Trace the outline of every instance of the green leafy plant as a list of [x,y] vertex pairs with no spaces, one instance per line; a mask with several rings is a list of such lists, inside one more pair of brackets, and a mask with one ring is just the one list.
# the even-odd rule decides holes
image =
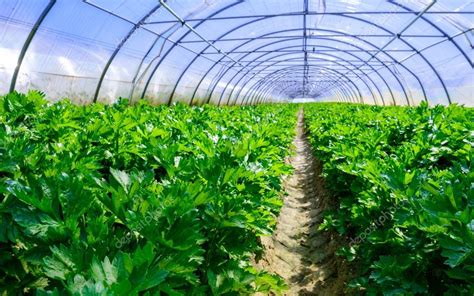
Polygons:
[[473,175],[474,110],[453,105],[448,107],[438,106],[430,108],[425,104],[415,108],[385,107],[339,104],[322,104],[305,107],[312,142],[316,155],[324,162],[324,174],[329,187],[334,193],[339,202],[339,208],[327,214],[321,228],[334,230],[349,238],[351,245],[343,247],[338,253],[348,260],[357,262],[360,276],[349,284],[354,290],[373,295],[422,295],[472,295],[474,291],[474,212]]
[[162,106],[155,107],[142,102],[130,107],[125,99],[113,105],[75,106],[66,100],[49,105],[40,92],[31,92],[26,95],[15,93],[0,98],[0,255],[0,290],[3,296],[34,292],[38,295],[214,295],[252,294],[259,291],[279,293],[286,287],[280,277],[252,268],[251,257],[262,251],[258,237],[272,233],[281,204],[280,176],[291,171],[284,161],[290,150],[296,109],[266,106],[221,108],[214,107]]

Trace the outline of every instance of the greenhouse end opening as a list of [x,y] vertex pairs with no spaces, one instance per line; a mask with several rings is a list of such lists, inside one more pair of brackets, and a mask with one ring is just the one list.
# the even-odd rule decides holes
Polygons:
[[474,2],[461,0],[159,0],[0,0],[0,296],[61,295],[198,295],[474,295],[474,196],[473,187],[474,108]]

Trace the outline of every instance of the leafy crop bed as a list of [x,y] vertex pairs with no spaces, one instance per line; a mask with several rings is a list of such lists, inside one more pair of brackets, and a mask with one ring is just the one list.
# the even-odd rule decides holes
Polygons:
[[[284,163],[294,136],[296,105],[221,108],[211,107],[164,106],[154,107],[142,102],[132,107],[125,99],[112,106],[99,105],[77,106],[65,101],[50,105],[45,102],[41,93],[32,92],[27,95],[13,93],[0,99],[0,294],[75,295],[228,295],[279,292],[285,287],[281,278],[252,268],[251,258],[262,251],[258,236],[272,234],[282,202],[280,178],[291,171]],[[456,106],[428,108],[425,104],[416,108],[380,107],[340,104],[305,105],[306,120],[315,154],[324,164],[324,175],[329,188],[337,200],[338,208],[326,214],[322,229],[337,231],[351,242],[338,251],[356,266],[358,274],[348,287],[372,295],[409,295],[420,294],[474,295],[474,175],[473,170],[474,110]]]
[[258,291],[279,290],[284,286],[280,278],[254,269],[249,262],[252,255],[261,251],[258,237],[272,232],[281,204],[280,176],[291,170],[284,164],[293,136],[296,109],[263,106],[226,108],[177,106],[173,107],[153,107],[143,103],[130,107],[125,99],[112,106],[98,105],[76,106],[66,101],[47,106],[41,93],[32,92],[27,95],[12,93],[0,99],[0,287],[1,295],[16,295],[23,292],[41,295],[173,295],[249,294]]
[[352,281],[351,287],[369,294],[402,295],[426,294],[433,295],[474,295],[474,174],[473,170],[474,120],[474,110],[457,106],[428,108],[427,104],[416,108],[380,107],[333,104],[321,104],[305,107],[307,121],[316,155],[324,164],[324,173],[329,187],[338,198],[339,208],[327,215],[321,228],[335,230],[349,238],[350,245],[342,248],[339,253],[355,263],[359,270],[359,277]]

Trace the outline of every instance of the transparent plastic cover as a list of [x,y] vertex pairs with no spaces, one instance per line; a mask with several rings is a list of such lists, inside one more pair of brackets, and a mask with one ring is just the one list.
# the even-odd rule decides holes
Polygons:
[[146,99],[156,103],[183,102],[193,104],[211,103],[224,105],[261,103],[275,101],[291,101],[296,98],[309,98],[319,101],[355,102],[384,105],[416,105],[423,101],[433,104],[459,103],[468,106],[474,106],[473,42],[474,2],[463,0],[330,0],[167,0],[0,0],[0,95],[12,91],[42,90],[52,101],[66,97],[80,104],[95,102],[113,102],[121,96],[133,100]]

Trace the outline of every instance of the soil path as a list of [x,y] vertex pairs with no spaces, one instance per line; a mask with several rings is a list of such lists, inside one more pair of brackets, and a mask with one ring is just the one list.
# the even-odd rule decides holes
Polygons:
[[343,295],[344,280],[345,276],[340,275],[346,272],[339,262],[335,257],[334,253],[337,248],[336,238],[327,233],[318,231],[319,225],[322,221],[322,213],[329,205],[329,196],[324,189],[324,180],[320,177],[321,171],[321,164],[314,158],[311,146],[307,138],[304,123],[304,115],[302,110],[299,111],[297,125],[297,134],[294,140],[295,154],[287,160],[295,168],[292,175],[284,178],[283,184],[288,195],[284,197],[284,204],[281,211],[275,233],[272,237],[261,238],[265,251],[264,258],[258,263],[267,270],[278,274],[286,280],[290,288],[287,295]]

